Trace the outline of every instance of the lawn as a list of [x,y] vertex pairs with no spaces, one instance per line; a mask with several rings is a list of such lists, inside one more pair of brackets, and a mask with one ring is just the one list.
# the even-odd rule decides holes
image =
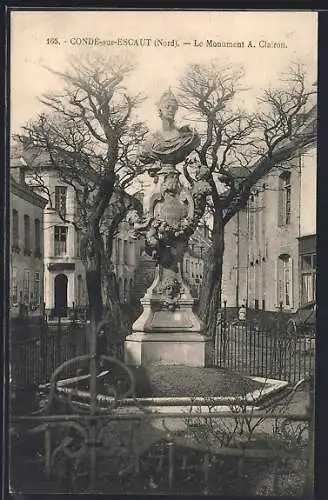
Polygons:
[[242,375],[235,374],[219,368],[212,368],[192,367],[176,365],[164,365],[153,363],[146,366],[132,369],[135,377],[138,395],[152,397],[202,397],[235,396],[252,392],[263,387],[262,384]]

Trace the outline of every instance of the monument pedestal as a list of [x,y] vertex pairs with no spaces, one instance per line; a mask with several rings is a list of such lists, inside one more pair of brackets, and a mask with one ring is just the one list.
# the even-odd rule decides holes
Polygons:
[[[181,281],[179,287],[179,297],[176,302],[173,295],[163,295],[163,288],[162,273],[158,272],[154,282],[142,300],[143,312],[133,325],[133,333],[126,338],[124,350],[125,363],[138,366],[155,362],[163,364],[180,365],[203,367],[207,364],[209,355],[209,339],[202,334],[202,325],[198,317],[193,311],[194,300],[191,296],[187,286]],[[172,277],[166,283],[166,288],[172,291]]]
[[167,365],[181,365],[197,367],[204,367],[208,364],[209,350],[209,342],[207,338],[198,333],[191,333],[187,332],[181,333],[153,333],[135,332],[126,338],[124,351],[125,363],[136,366],[145,365],[154,362]]

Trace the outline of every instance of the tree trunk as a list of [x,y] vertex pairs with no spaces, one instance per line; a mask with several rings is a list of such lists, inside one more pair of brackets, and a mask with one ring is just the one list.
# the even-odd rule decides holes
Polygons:
[[124,323],[120,302],[120,298],[118,285],[116,275],[111,261],[112,253],[113,235],[109,232],[107,236],[106,254],[103,259],[103,269],[104,287],[106,295],[105,299],[106,313],[105,318],[108,324],[105,328],[106,340],[107,346],[118,343],[125,338],[126,330]]
[[102,261],[104,254],[104,246],[102,236],[100,232],[100,222],[109,204],[114,188],[114,165],[109,160],[107,177],[103,179],[95,196],[94,201],[94,207],[88,221],[88,226],[83,244],[83,257],[86,269],[86,277],[88,296],[92,322],[98,323],[101,321],[103,313],[102,286]]
[[213,219],[213,224],[212,243],[207,253],[204,265],[203,279],[201,288],[199,313],[205,327],[205,333],[209,336],[215,336],[215,331],[218,311],[221,305],[221,295],[222,269],[224,249],[224,232],[223,215],[221,207],[215,207],[215,211]]
[[116,343],[122,341],[125,337],[126,333],[126,329],[124,323],[120,302],[118,286],[116,277],[115,272],[111,271],[106,276],[107,280],[106,287],[107,290],[106,305],[107,312],[106,316],[109,322],[109,325],[107,337],[107,342]]
[[83,259],[85,264],[86,274],[86,281],[89,305],[92,322],[98,323],[102,318],[103,309],[101,267],[102,262],[103,246],[101,237],[98,226],[91,222],[83,243]]
[[101,320],[102,316],[103,307],[101,289],[101,275],[98,269],[98,265],[95,261],[90,267],[90,265],[86,267],[86,281],[87,289],[90,311],[90,313],[95,322],[97,323]]

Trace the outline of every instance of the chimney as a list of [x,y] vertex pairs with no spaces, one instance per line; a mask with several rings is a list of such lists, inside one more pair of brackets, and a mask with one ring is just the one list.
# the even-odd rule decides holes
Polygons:
[[20,184],[26,184],[25,179],[25,172],[26,168],[25,167],[21,167],[19,170],[19,180]]
[[28,167],[24,159],[20,158],[13,158],[15,159],[11,159],[11,163],[10,168],[12,177],[14,178],[16,182],[22,185],[26,185],[25,178],[25,173]]

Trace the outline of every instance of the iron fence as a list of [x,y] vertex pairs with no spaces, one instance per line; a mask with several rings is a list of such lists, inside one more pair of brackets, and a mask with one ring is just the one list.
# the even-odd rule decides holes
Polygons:
[[[10,353],[10,370],[12,382],[17,387],[24,388],[47,383],[57,367],[69,359],[84,355],[89,352],[88,331],[88,324],[77,321],[69,321],[65,322],[58,318],[56,322],[51,323],[45,322],[34,329],[37,335],[32,335],[22,339],[12,339]],[[123,347],[121,341],[108,346],[99,346],[115,357],[122,358],[123,354]],[[77,365],[73,364],[64,370],[62,375],[66,377],[80,374],[81,368]],[[98,337],[98,345],[103,341],[103,334]]]
[[[305,490],[309,464],[308,439],[305,434],[308,429],[306,415],[276,415],[277,419],[305,423],[304,438],[292,447],[281,441],[262,437],[262,441],[243,442],[239,445],[212,448],[206,443],[190,439],[190,433],[195,431],[194,427],[184,432],[158,431],[157,420],[163,429],[167,429],[170,421],[182,421],[181,414],[160,415],[131,412],[129,415],[117,413],[96,416],[69,414],[45,416],[41,419],[15,418],[12,422],[12,446],[11,481],[14,491],[39,493],[49,492],[76,493],[80,492],[118,494],[162,493],[245,495],[257,494],[262,482],[270,482],[267,493],[274,495],[287,492],[283,476],[288,468],[289,475],[296,470],[300,477],[299,493]],[[199,428],[202,423],[209,428],[213,427],[213,422],[224,423],[233,417],[229,414],[214,414],[209,418],[197,417]],[[275,418],[260,413],[252,415],[253,418]]]
[[[286,493],[286,485],[280,482],[285,470],[293,473],[295,463],[301,464],[296,476],[301,480],[300,490],[310,492],[313,482],[313,414],[313,391],[307,414],[293,414],[266,410],[262,413],[245,407],[243,411],[212,411],[206,414],[187,412],[183,414],[172,409],[163,414],[151,410],[138,402],[135,396],[135,382],[131,370],[117,358],[97,353],[97,338],[105,324],[91,322],[87,353],[68,359],[56,366],[44,395],[37,408],[30,412],[22,405],[19,411],[12,401],[10,424],[10,479],[12,491],[30,493],[60,492],[65,493],[125,493],[139,494],[150,493],[257,494],[260,472],[264,483],[271,482],[269,494]],[[85,375],[71,378],[70,383],[72,390],[68,393],[62,390],[62,380],[72,368],[87,370],[88,402],[79,402],[77,396],[81,380],[85,381]],[[275,425],[280,421],[278,437],[270,444],[267,430],[263,429],[255,436],[254,432],[247,434],[245,424],[253,419]],[[109,375],[107,384],[101,388],[110,398],[103,398],[97,381],[104,370]],[[228,446],[221,437],[230,433],[237,439]],[[286,427],[292,423],[301,424],[301,430],[286,432]],[[123,401],[133,398],[135,405],[126,406]],[[70,344],[65,339],[58,352]],[[66,347],[66,357],[72,352]],[[286,437],[280,440],[281,433]]]
[[217,325],[214,342],[214,365],[250,375],[296,382],[313,374],[315,370],[315,336],[301,336],[289,331],[287,323],[278,316],[276,321],[269,324],[261,321],[227,321],[224,311]]

